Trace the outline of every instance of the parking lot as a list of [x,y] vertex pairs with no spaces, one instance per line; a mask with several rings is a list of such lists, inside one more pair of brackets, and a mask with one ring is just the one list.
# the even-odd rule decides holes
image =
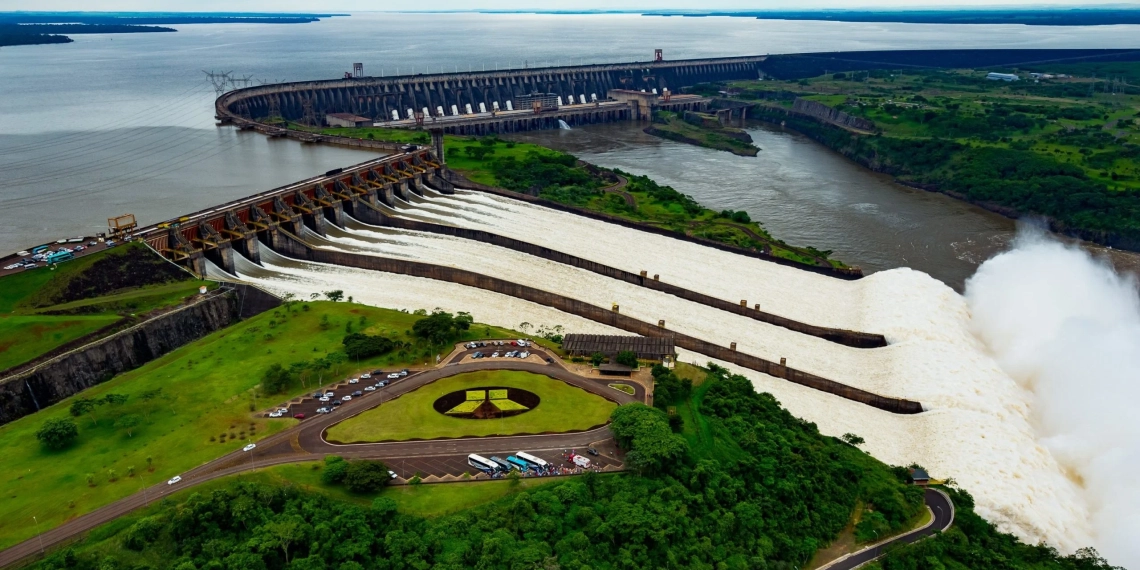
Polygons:
[[[341,405],[333,402],[344,403],[344,396],[349,396],[354,400],[358,398],[384,398],[393,384],[400,382],[413,375],[415,371],[408,370],[408,375],[397,379],[388,379],[386,375],[400,370],[376,370],[367,372],[371,378],[361,378],[361,374],[355,375],[334,384],[327,385],[289,402],[262,412],[262,417],[269,417],[273,411],[281,409],[285,410],[280,417],[291,418],[303,413],[305,418],[311,418],[318,415],[317,409],[328,408],[330,414],[336,414]],[[322,402],[315,394],[322,394],[332,393],[328,402]],[[376,387],[381,382],[387,383],[384,387]],[[350,378],[358,379],[356,383],[351,383]],[[367,390],[366,387],[375,387],[375,390]],[[361,392],[360,396],[352,396],[357,392]],[[371,374],[378,371],[381,374]]]
[[[597,456],[588,453],[586,448],[534,450],[522,449],[500,454],[483,452],[482,456],[489,458],[493,455],[502,459],[519,451],[524,451],[541,458],[551,464],[553,468],[547,476],[576,474],[585,472],[567,458],[571,451],[584,455],[591,461],[590,471],[621,467],[623,456],[611,438],[590,444],[598,452]],[[479,471],[468,464],[466,454],[458,453],[449,455],[396,458],[386,461],[390,469],[396,472],[400,479],[405,481],[417,475],[421,477],[433,476],[440,477],[447,475],[460,476],[467,472],[476,480],[485,480],[493,478],[499,478],[505,474],[500,473],[493,477]],[[539,476],[532,472],[523,473],[523,477]]]
[[[32,258],[32,247],[27,250],[5,256],[0,261],[0,277],[11,274],[26,271],[46,268],[47,264],[43,261]],[[106,243],[99,241],[95,238],[86,237],[82,238],[73,238],[81,241],[45,244],[48,248],[47,252],[54,253],[66,249],[71,250],[72,257],[77,258],[104,250],[108,248]],[[13,265],[22,263],[26,261],[35,263],[35,267],[12,267]],[[83,248],[77,250],[77,246]]]

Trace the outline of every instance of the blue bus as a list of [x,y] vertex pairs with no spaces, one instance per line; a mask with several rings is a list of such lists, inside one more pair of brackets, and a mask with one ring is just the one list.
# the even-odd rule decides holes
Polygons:
[[490,460],[495,463],[499,466],[499,470],[504,472],[508,472],[512,469],[512,465],[509,463],[496,456],[491,456]]
[[514,456],[508,456],[505,460],[517,469],[521,471],[527,471],[532,467],[526,461],[521,460]]
[[49,248],[49,246],[47,245],[42,245],[37,247],[36,247],[31,250],[31,254],[33,255],[46,252]]
[[59,263],[74,259],[74,255],[70,252],[64,251],[58,251],[60,252],[51,253],[45,256],[44,261],[50,264]]

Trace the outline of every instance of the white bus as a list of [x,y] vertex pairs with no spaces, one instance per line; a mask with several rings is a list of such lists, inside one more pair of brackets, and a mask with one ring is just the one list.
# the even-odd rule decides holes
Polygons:
[[498,465],[495,463],[477,454],[470,454],[468,457],[468,464],[473,467],[487,473],[492,473],[498,469]]
[[520,451],[515,454],[517,458],[521,459],[536,466],[537,468],[544,469],[550,465],[546,461],[538,457],[532,455],[525,452]]

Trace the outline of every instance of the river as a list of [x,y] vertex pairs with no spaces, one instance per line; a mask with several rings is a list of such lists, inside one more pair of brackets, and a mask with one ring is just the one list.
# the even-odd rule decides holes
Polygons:
[[[959,290],[981,262],[1008,247],[1016,232],[1015,221],[944,195],[914,189],[893,182],[891,177],[870,171],[798,133],[763,123],[753,123],[746,129],[762,150],[757,157],[742,157],[725,152],[670,141],[642,133],[640,125],[614,124],[565,130],[529,132],[511,137],[570,152],[592,163],[650,177],[692,196],[711,209],[743,210],[766,227],[774,236],[791,244],[833,251],[833,256],[870,273],[897,267],[909,267],[925,272]],[[1140,255],[1083,244],[1110,259],[1118,269],[1140,273]]]
[[[304,25],[180,25],[174,34],[78,35],[72,44],[6,47],[0,53],[0,252],[9,252],[54,239],[99,231],[110,217],[131,212],[145,225],[371,158],[367,152],[273,140],[214,126],[212,103],[215,94],[202,71],[232,71],[235,76],[270,82],[338,77],[360,61],[369,75],[417,72],[645,60],[660,46],[668,59],[752,54],[839,50],[939,48],[1104,48],[1134,45],[1140,26],[1063,27],[946,25],[778,21],[741,18],[677,18],[611,14],[580,15],[363,13]],[[1010,234],[1009,222],[943,198],[903,189],[866,173],[806,141],[776,132],[755,132],[765,152],[752,161],[648,138],[631,129],[616,127],[585,131],[597,141],[580,145],[588,159],[654,175],[714,207],[748,210],[784,240],[834,250],[838,256],[869,271],[910,264],[950,282],[960,282],[977,260],[997,250]],[[536,135],[561,144],[582,140],[582,131]],[[938,243],[951,254],[927,252]]]

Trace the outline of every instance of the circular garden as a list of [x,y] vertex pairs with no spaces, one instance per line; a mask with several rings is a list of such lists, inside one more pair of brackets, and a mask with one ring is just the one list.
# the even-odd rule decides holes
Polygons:
[[[331,443],[360,443],[567,432],[587,430],[606,424],[616,404],[597,395],[547,376],[522,371],[487,370],[466,373],[440,379],[375,407],[328,428],[324,437]],[[384,394],[375,394],[372,398],[381,398]]]

